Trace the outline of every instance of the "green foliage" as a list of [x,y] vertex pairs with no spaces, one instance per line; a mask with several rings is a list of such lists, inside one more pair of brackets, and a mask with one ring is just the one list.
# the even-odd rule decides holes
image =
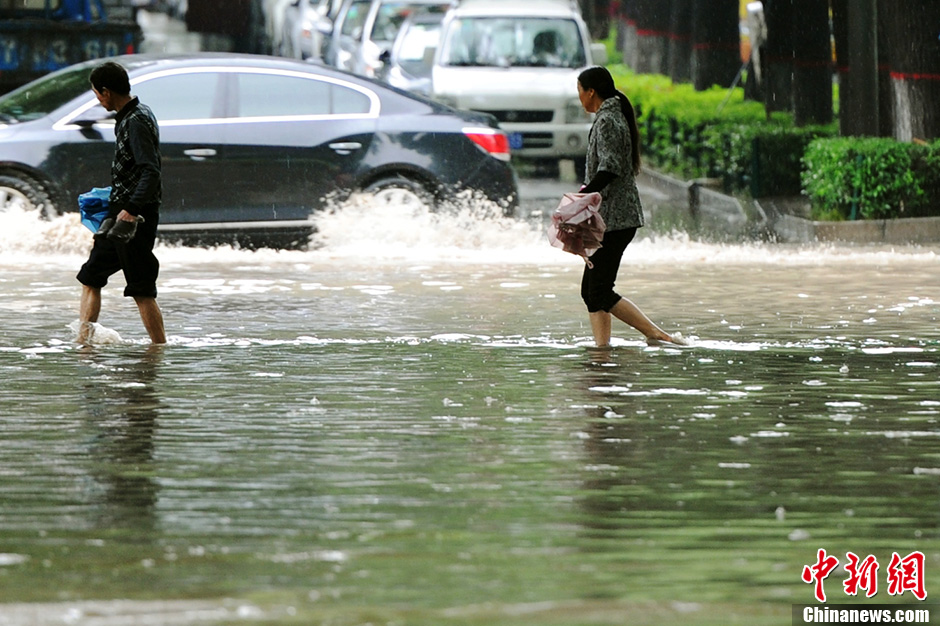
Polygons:
[[903,143],[883,138],[838,138],[815,140],[808,146],[804,157],[803,184],[812,204],[814,217],[818,219],[879,219],[929,215],[931,198],[940,198],[940,141],[928,146]]
[[741,88],[730,90],[718,87],[699,92],[689,84],[675,84],[663,75],[637,75],[624,66],[612,66],[611,71],[616,81],[634,102],[643,138],[644,157],[659,168],[687,178],[720,178],[727,191],[748,191],[754,196],[797,195],[801,192],[800,181],[801,158],[806,145],[815,137],[835,135],[835,126],[804,128],[795,128],[790,115],[776,114],[768,120],[762,103],[745,100]]
[[607,65],[617,64],[621,64],[623,56],[621,50],[617,44],[617,28],[614,22],[612,20],[610,27],[608,37],[600,41],[605,46],[607,54]]
[[644,160],[663,170],[687,179],[704,177],[721,179],[727,192],[746,192],[755,197],[808,194],[815,219],[876,219],[940,214],[940,140],[928,145],[906,144],[890,139],[839,138],[837,125],[796,127],[790,114],[776,113],[768,118],[761,103],[744,100],[742,89],[729,90],[717,87],[697,93],[691,84],[675,84],[666,76],[636,74],[622,64],[608,66],[616,82],[634,103],[642,136]]
[[801,178],[802,158],[808,145],[814,140],[820,137],[831,137],[834,131],[832,127],[810,126],[800,128],[779,126],[770,126],[765,124],[758,128],[754,134],[751,156],[753,177],[751,181],[751,194],[756,197],[800,194],[801,187]]
[[910,216],[940,215],[940,140],[936,140],[932,144],[924,146],[920,145],[911,146],[912,154],[912,168],[915,179],[920,181],[924,192],[924,202],[910,207]]

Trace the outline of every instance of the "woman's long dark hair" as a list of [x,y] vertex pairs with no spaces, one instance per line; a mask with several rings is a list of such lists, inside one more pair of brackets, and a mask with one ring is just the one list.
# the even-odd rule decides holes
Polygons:
[[600,98],[605,100],[612,97],[617,97],[623,114],[628,124],[630,132],[632,166],[634,174],[639,173],[641,160],[640,155],[640,147],[639,132],[635,112],[631,102],[625,94],[616,88],[612,76],[606,68],[599,66],[586,68],[579,76],[578,81],[583,90],[594,89]]

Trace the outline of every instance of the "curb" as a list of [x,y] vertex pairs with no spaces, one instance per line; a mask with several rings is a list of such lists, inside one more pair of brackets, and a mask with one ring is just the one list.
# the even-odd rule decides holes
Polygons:
[[[745,207],[739,199],[708,188],[714,181],[700,179],[689,181],[684,181],[645,167],[637,178],[639,185],[652,190],[661,197],[670,199],[666,203],[675,206],[680,205],[694,224],[707,230],[734,236],[747,235],[767,226],[768,219],[762,208],[758,205]],[[655,203],[652,207],[647,207],[655,218],[658,208]]]
[[887,220],[867,220],[847,222],[826,222],[814,221],[790,215],[780,215],[772,222],[772,229],[780,241],[791,243],[826,242],[840,242],[902,245],[917,244],[931,244],[940,242],[940,217],[908,218],[899,218]]
[[693,220],[706,223],[711,228],[732,235],[763,233],[783,243],[807,243],[828,242],[901,245],[934,244],[940,243],[940,217],[905,218],[835,222],[811,220],[781,211],[774,199],[753,200],[746,207],[739,199],[706,187],[709,181],[685,181],[645,168],[640,177],[645,185],[683,204]]

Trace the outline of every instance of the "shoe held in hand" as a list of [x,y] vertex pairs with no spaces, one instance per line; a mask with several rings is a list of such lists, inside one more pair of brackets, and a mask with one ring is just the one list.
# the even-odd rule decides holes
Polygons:
[[143,222],[143,218],[139,216],[133,221],[117,220],[114,226],[108,231],[107,238],[118,243],[126,243],[132,240],[136,233],[138,223]]
[[94,233],[93,238],[98,239],[105,237],[114,225],[115,223],[115,219],[110,217],[104,219],[96,232]]

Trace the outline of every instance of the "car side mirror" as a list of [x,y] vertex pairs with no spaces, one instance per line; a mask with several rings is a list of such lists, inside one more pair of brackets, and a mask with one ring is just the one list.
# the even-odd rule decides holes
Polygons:
[[96,124],[115,119],[116,113],[107,111],[101,107],[95,106],[83,112],[80,117],[74,119],[71,123],[83,128],[91,128]]
[[79,131],[85,139],[98,140],[103,139],[103,134],[94,126],[98,123],[107,120],[110,116],[105,116],[98,118],[88,117],[86,113],[86,117],[75,120],[72,123],[79,127]]
[[598,43],[592,43],[590,47],[593,64],[602,66],[608,64],[608,57],[607,50],[604,44]]

